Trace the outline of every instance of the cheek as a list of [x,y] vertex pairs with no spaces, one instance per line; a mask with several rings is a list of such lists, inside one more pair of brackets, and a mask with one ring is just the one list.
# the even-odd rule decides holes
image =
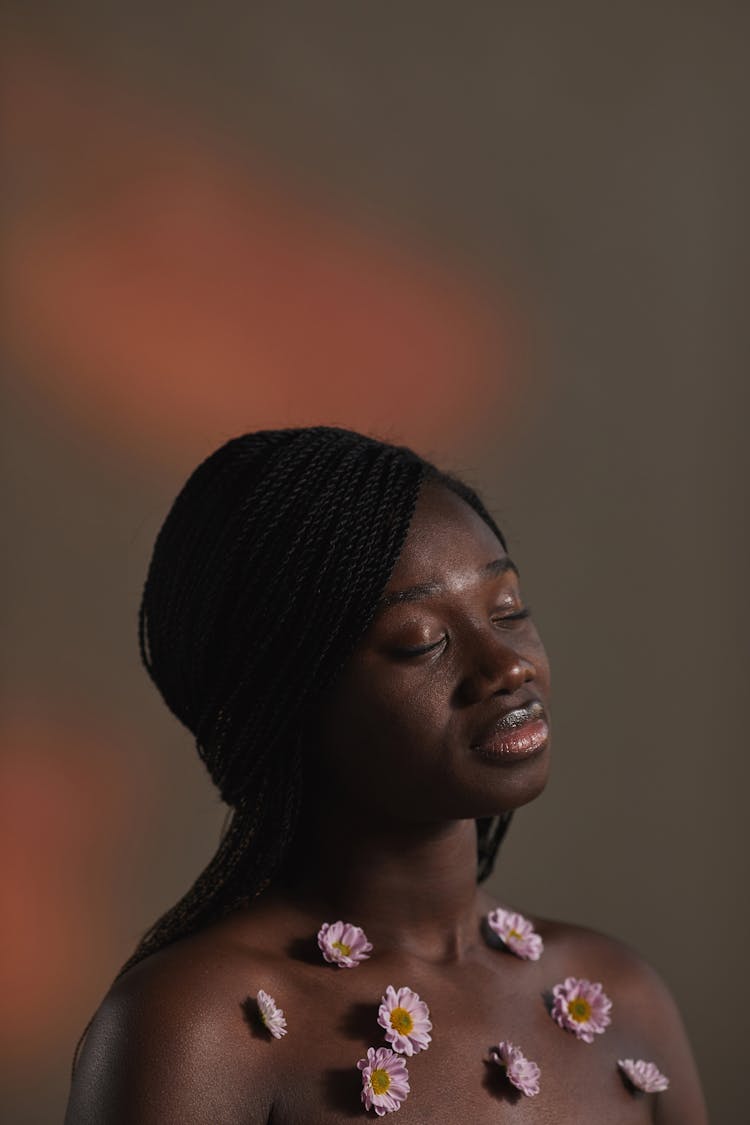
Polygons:
[[422,766],[444,756],[448,740],[448,706],[438,685],[410,684],[384,677],[372,678],[362,675],[356,681],[341,685],[337,703],[326,716],[321,728],[320,749],[323,768],[355,785],[378,777],[385,781],[384,771],[404,781],[411,776],[423,778]]
[[527,657],[533,665],[535,670],[535,678],[543,693],[549,689],[550,683],[550,667],[547,652],[538,632],[532,623],[531,632],[521,650],[523,655]]
[[540,660],[548,670],[549,666],[547,652],[539,632],[534,624],[533,629],[532,640],[535,650],[538,654]]
[[435,687],[425,688],[417,686],[410,688],[399,685],[384,685],[374,694],[367,693],[361,698],[359,713],[362,717],[368,740],[374,746],[378,747],[381,753],[390,756],[391,752],[403,753],[407,748],[411,756],[419,754],[420,749],[424,744],[426,753],[442,741],[445,722],[442,698]]

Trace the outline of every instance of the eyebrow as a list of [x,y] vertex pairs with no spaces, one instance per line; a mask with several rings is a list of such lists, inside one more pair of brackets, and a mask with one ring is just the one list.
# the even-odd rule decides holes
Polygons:
[[[421,600],[446,591],[446,586],[436,582],[428,582],[385,594],[379,601],[376,608],[379,611],[397,604]],[[510,557],[506,556],[494,560],[482,567],[478,574],[480,578],[492,577],[504,574],[510,571],[518,575],[518,569]]]

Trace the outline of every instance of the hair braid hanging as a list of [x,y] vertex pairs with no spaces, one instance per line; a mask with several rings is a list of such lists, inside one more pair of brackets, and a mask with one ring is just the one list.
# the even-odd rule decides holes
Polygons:
[[[300,736],[305,715],[337,677],[370,623],[403,544],[424,481],[439,482],[467,501],[505,545],[501,533],[473,489],[406,449],[342,428],[320,426],[248,433],[229,440],[198,464],[176,497],[155,540],[138,611],[138,643],[142,663],[168,708],[194,736],[198,752],[230,812],[214,856],[180,899],[149,927],[115,979],[148,956],[248,903],[271,883],[289,855],[300,817],[304,758]],[[480,881],[488,876],[511,815],[477,822],[477,870]],[[75,1048],[73,1070],[89,1026],[90,1020]]]

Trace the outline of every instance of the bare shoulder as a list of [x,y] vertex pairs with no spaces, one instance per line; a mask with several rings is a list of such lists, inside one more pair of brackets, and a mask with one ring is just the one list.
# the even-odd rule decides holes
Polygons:
[[82,1048],[71,1091],[65,1125],[117,1125],[137,1121],[142,1125],[190,1125],[210,1121],[219,1125],[247,1125],[269,1121],[278,1077],[276,1043],[259,1022],[255,1000],[258,979],[267,980],[272,970],[263,951],[236,945],[226,933],[220,931],[188,938],[146,958],[113,984],[97,1011]]
[[574,966],[568,974],[599,980],[610,990],[628,996],[628,1006],[633,1015],[640,1015],[649,1021],[655,1018],[674,1020],[679,1015],[675,1001],[668,987],[658,972],[646,959],[630,946],[614,937],[590,928],[554,921],[537,920],[540,932],[544,938],[547,949],[568,966]]
[[670,989],[658,971],[634,949],[616,938],[585,927],[538,919],[535,923],[545,942],[545,955],[552,954],[550,960],[561,976],[576,976],[601,982],[607,994],[613,1002],[612,1017],[623,1033],[624,1041],[633,1044],[626,1056],[654,1061],[670,1080],[670,1088],[661,1098],[663,1113],[659,1120],[666,1125],[679,1122],[683,1125],[704,1125],[708,1118],[694,1057],[677,1003]]
[[535,924],[544,938],[546,948],[574,963],[586,964],[589,978],[593,970],[613,981],[635,988],[657,984],[661,989],[665,988],[657,972],[644,957],[626,943],[608,934],[583,926],[555,920],[535,919]]

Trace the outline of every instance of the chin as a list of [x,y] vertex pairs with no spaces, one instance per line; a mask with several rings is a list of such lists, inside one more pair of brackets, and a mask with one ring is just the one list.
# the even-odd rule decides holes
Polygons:
[[482,775],[481,800],[477,803],[482,806],[481,811],[474,811],[471,816],[496,816],[502,811],[511,811],[526,805],[538,797],[545,790],[549,773],[549,751],[546,746],[543,751],[532,758],[523,761],[510,763],[494,761],[481,762]]

